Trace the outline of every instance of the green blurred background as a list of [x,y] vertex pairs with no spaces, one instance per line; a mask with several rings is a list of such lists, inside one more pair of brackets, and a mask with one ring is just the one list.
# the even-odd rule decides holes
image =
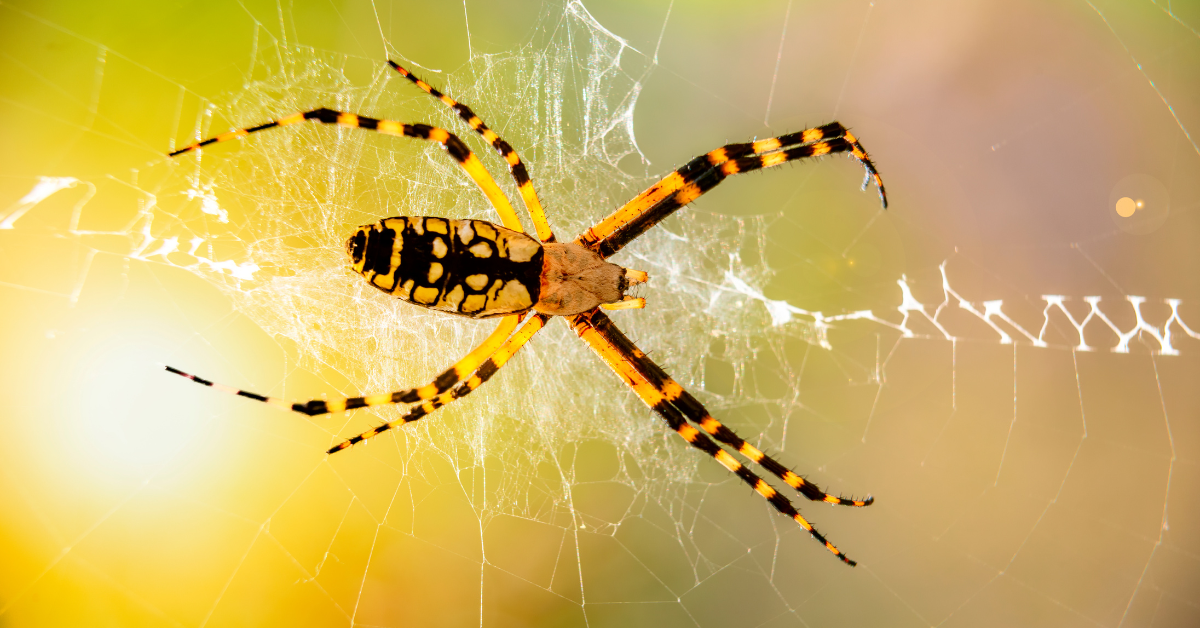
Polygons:
[[[295,347],[271,337],[234,310],[220,290],[184,270],[89,250],[121,250],[123,238],[73,237],[67,224],[87,185],[56,193],[0,234],[2,457],[0,461],[0,626],[207,625],[1195,626],[1200,623],[1200,459],[1199,343],[1173,326],[1176,356],[1157,355],[1160,344],[1143,334],[1125,355],[1098,318],[1087,329],[1094,352],[1071,351],[1076,339],[1063,317],[1051,318],[1050,348],[1007,344],[949,300],[944,317],[956,343],[914,322],[926,339],[898,340],[894,329],[863,321],[838,325],[831,352],[797,342],[754,374],[768,390],[776,369],[796,378],[806,411],[789,418],[784,459],[833,489],[874,494],[879,503],[864,511],[805,509],[861,565],[841,566],[719,469],[702,463],[690,504],[721,525],[664,529],[648,514],[603,533],[577,532],[531,518],[480,519],[450,469],[422,495],[406,488],[404,467],[332,466],[321,457],[329,435],[267,408],[180,385],[159,370],[163,361],[232,365],[251,382],[280,381],[296,396],[332,391],[340,365],[315,373],[294,371]],[[1083,296],[1102,295],[1103,313],[1123,331],[1137,322],[1124,297],[1144,294],[1146,322],[1160,326],[1174,297],[1184,320],[1200,331],[1199,224],[1200,10],[1196,3],[1112,2],[628,2],[595,0],[586,10],[654,66],[644,80],[633,124],[648,165],[621,162],[633,175],[658,174],[725,141],[764,137],[835,119],[851,125],[880,165],[893,204],[886,213],[856,187],[861,172],[842,159],[740,177],[705,197],[695,212],[738,216],[775,215],[765,256],[779,273],[766,296],[826,314],[867,309],[897,324],[902,275],[931,314],[943,298],[939,263],[969,302],[1004,299],[1004,312],[1037,335],[1047,294],[1064,294],[1077,318],[1087,311]],[[240,90],[255,48],[270,39],[380,62],[388,47],[426,67],[453,71],[477,56],[513,50],[565,9],[553,2],[0,3],[0,209],[8,214],[44,175],[101,183],[129,180],[192,132],[180,104]],[[621,522],[621,491],[605,491],[613,454],[605,444],[578,444],[579,508]],[[86,207],[90,230],[120,229],[142,198],[116,184]],[[1137,194],[1156,201],[1132,223],[1116,215],[1113,199]],[[710,347],[704,385],[721,392],[733,379]],[[750,435],[758,430],[730,412],[719,417]],[[613,378],[594,385],[630,395]],[[485,118],[492,102],[470,102]]]

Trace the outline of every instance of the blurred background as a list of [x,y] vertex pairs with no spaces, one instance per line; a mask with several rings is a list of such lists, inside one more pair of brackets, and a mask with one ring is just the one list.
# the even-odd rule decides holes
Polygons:
[[[673,2],[310,2],[98,3],[0,2],[0,396],[0,436],[8,447],[0,463],[0,626],[208,625],[1193,626],[1200,624],[1200,396],[1194,383],[1200,373],[1200,182],[1200,5],[1143,0],[1031,2]],[[544,332],[465,407],[425,419],[436,425],[326,458],[330,444],[395,415],[366,413],[314,422],[165,375],[165,362],[235,386],[294,399],[354,393],[377,380],[398,387],[431,375],[488,332],[470,323],[438,323],[373,299],[393,323],[414,316],[406,345],[452,349],[371,367],[378,328],[339,336],[359,349],[328,353],[275,320],[289,310],[254,300],[242,254],[277,238],[298,250],[327,250],[347,227],[392,213],[484,215],[450,197],[433,208],[412,201],[443,176],[416,153],[388,166],[362,159],[363,172],[397,174],[311,234],[258,208],[290,203],[309,217],[331,210],[294,192],[314,180],[272,175],[270,158],[306,152],[279,133],[247,147],[207,151],[198,170],[165,163],[168,148],[287,112],[270,106],[396,104],[377,113],[453,124],[406,83],[381,79],[389,53],[469,104],[525,154],[556,228],[570,236],[676,166],[725,142],[772,136],[837,119],[851,127],[881,168],[891,204],[885,213],[851,160],[831,159],[732,178],[617,261],[652,271],[648,308],[613,317],[731,427],[831,492],[874,495],[866,510],[798,505],[859,567],[845,567],[720,467],[676,441],[618,380],[593,363],[560,380],[552,372],[589,359],[563,330]],[[566,164],[550,140],[519,125],[528,91],[558,95],[561,129],[595,129],[596,119],[622,123],[612,137],[637,138]],[[566,53],[560,67],[614,70],[560,87],[532,84],[504,69]],[[537,438],[521,431],[547,413],[540,377],[561,387],[550,454],[530,457]],[[501,412],[517,436],[489,447],[463,441],[472,434]],[[154,253],[178,231],[212,240],[205,253]],[[303,130],[323,146],[391,146],[376,138]],[[212,191],[217,206],[159,202],[185,189]],[[688,303],[699,312],[683,327],[668,317]],[[669,253],[672,234],[697,256]],[[661,278],[708,276],[709,286]],[[325,286],[353,285],[331,270]],[[562,426],[604,423],[595,433]],[[225,218],[239,230],[223,241]]]

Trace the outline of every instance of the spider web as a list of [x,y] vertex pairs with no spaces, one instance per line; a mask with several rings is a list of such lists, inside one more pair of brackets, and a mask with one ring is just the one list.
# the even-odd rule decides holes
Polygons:
[[[96,18],[50,7],[3,4],[4,134],[11,141],[0,200],[0,289],[6,297],[3,434],[16,451],[0,465],[6,567],[0,570],[0,618],[14,625],[109,624],[600,625],[860,625],[1185,626],[1197,623],[1196,392],[1200,294],[1196,294],[1197,106],[1198,17],[1177,4],[1083,2],[1064,5],[844,3],[832,8],[791,1],[736,8],[565,2],[530,8],[421,7],[373,2],[317,8],[241,3],[192,14],[122,13]],[[734,178],[630,245],[616,261],[651,273],[647,310],[614,313],[614,320],[725,423],[827,489],[878,498],[867,510],[800,507],[860,567],[848,570],[719,466],[684,445],[559,322],[552,323],[485,388],[428,418],[331,458],[321,451],[400,412],[394,408],[311,420],[210,392],[161,373],[163,362],[248,390],[295,399],[385,391],[424,382],[484,338],[492,327],[391,301],[346,270],[342,243],[353,226],[400,214],[496,219],[482,195],[436,145],[317,125],[268,132],[172,161],[161,155],[179,144],[319,106],[446,127],[470,142],[513,200],[518,197],[501,161],[442,107],[385,67],[389,55],[475,110],[523,155],[560,239],[578,233],[683,161],[725,142],[766,137],[837,118],[851,126],[879,162],[894,209],[856,191],[861,169],[836,158]],[[1122,197],[1143,202],[1131,217],[1117,214]]]

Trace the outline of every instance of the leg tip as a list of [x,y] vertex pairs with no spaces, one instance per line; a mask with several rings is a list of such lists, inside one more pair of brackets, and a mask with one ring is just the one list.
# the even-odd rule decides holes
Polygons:
[[635,285],[647,282],[649,279],[649,275],[645,271],[630,269],[624,269],[624,276],[629,286],[630,285]]
[[643,309],[646,304],[646,299],[642,297],[633,298],[635,297],[625,296],[624,300],[613,303],[601,304],[600,307],[607,310]]

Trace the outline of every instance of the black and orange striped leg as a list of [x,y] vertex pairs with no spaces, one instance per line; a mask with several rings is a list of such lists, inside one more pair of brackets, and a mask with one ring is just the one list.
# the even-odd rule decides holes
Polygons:
[[548,317],[541,314],[535,314],[493,354],[483,362],[471,377],[451,390],[443,393],[415,407],[407,414],[399,419],[381,424],[373,429],[348,439],[329,449],[327,453],[332,454],[347,448],[397,427],[413,422],[456,400],[463,398],[481,386],[506,364],[511,357],[536,333],[543,327]]
[[[705,434],[688,423],[683,413],[664,391],[654,385],[637,367],[638,360],[609,340],[609,336],[620,333],[606,316],[596,309],[588,313],[570,317],[571,324],[576,332],[635,393],[690,445],[706,453],[736,475],[768,501],[776,510],[794,520],[827,549],[851,567],[856,564],[818,532],[797,510],[790,500],[742,464]],[[594,326],[598,323],[609,328],[603,334]]]
[[170,366],[165,367],[168,371],[221,391],[255,400],[310,416],[315,416],[366,407],[390,404],[406,404],[435,398],[449,390],[475,371],[499,350],[515,329],[520,319],[520,315],[512,315],[503,318],[494,332],[477,347],[427,385],[388,393],[334,400],[312,400],[302,403],[292,403],[285,400],[238,389],[192,375]]
[[410,124],[368,117],[324,108],[297,113],[253,127],[235,130],[197,142],[168,154],[173,157],[213,144],[242,138],[252,133],[278,127],[290,126],[308,121],[312,121],[352,128],[361,128],[378,132],[386,135],[412,137],[436,142],[442,145],[447,152],[467,173],[482,190],[498,213],[504,226],[517,231],[523,231],[518,216],[506,197],[481,162],[460,138],[446,130],[424,124]]
[[417,77],[397,63],[389,59],[388,64],[399,73],[425,92],[438,99],[452,109],[495,150],[505,161],[534,223],[539,239],[543,242],[553,242],[555,239],[535,190],[526,166],[512,147],[485,124],[482,119],[466,105],[456,101]]
[[648,382],[657,389],[690,420],[718,441],[729,446],[793,488],[809,500],[839,505],[861,507],[871,505],[874,500],[870,495],[861,500],[833,495],[825,492],[743,439],[712,416],[703,405],[674,380],[658,365],[650,359],[601,312],[590,320],[591,326],[622,353]]
[[575,242],[598,251],[607,257],[675,211],[693,201],[730,175],[773,166],[804,158],[839,152],[849,152],[864,166],[867,180],[874,180],[878,186],[883,207],[887,206],[886,193],[874,164],[855,137],[838,122],[778,137],[746,143],[729,144],[694,159],[658,182],[581,235]]

